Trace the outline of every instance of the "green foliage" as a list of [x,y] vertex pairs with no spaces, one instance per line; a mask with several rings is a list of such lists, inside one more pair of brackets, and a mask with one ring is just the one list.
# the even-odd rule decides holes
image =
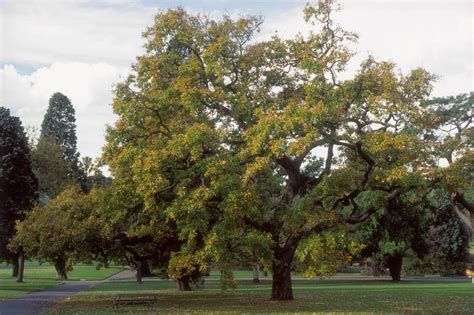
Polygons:
[[429,252],[429,231],[434,215],[427,211],[428,206],[425,200],[418,200],[412,201],[410,196],[417,192],[410,191],[402,195],[397,196],[392,199],[366,222],[361,224],[358,228],[356,233],[360,236],[359,241],[366,245],[361,254],[367,257],[373,257],[378,263],[387,264],[387,260],[391,257],[398,256],[404,257],[411,252],[422,258]]
[[4,107],[0,107],[0,261],[13,262],[17,256],[6,247],[14,233],[14,225],[17,220],[22,220],[26,214],[36,204],[38,182],[32,171],[28,143],[24,130],[19,119],[10,115],[10,111]]
[[54,139],[60,146],[64,148],[64,155],[67,161],[71,163],[77,161],[77,155],[76,148],[77,144],[75,111],[68,97],[56,91],[51,97],[49,101],[49,106],[45,114],[41,127],[41,138],[45,138]]
[[38,189],[41,203],[45,204],[58,195],[68,187],[74,183],[70,176],[71,166],[69,162],[64,159],[64,149],[55,141],[49,138],[41,137],[38,141],[31,154],[32,164],[33,171],[38,179],[39,184]]
[[296,253],[296,257],[300,263],[297,269],[301,268],[305,277],[329,277],[334,275],[338,269],[338,266],[342,263],[351,261],[352,257],[357,256],[363,248],[363,245],[358,244],[355,240],[348,240],[347,234],[342,231],[338,233],[330,233],[326,232],[318,235],[315,235],[305,240],[300,244]]
[[438,266],[448,268],[450,264],[466,262],[469,254],[469,234],[465,225],[451,210],[450,206],[448,203],[447,205],[437,210],[434,223],[436,227],[436,230],[433,236],[434,240],[434,245],[433,252],[438,261]]
[[[184,271],[196,263],[202,271],[212,262],[220,264],[224,270],[240,251],[254,253],[258,247],[266,248],[263,259],[275,268],[290,270],[296,249],[312,251],[303,258],[310,269],[318,256],[321,233],[338,230],[338,226],[365,220],[373,211],[374,206],[365,208],[359,202],[359,195],[371,185],[373,190],[402,190],[417,183],[426,163],[420,156],[425,153],[423,142],[408,130],[433,127],[433,111],[426,102],[435,77],[422,69],[416,69],[405,75],[400,74],[392,62],[380,62],[371,57],[363,63],[354,78],[342,81],[337,78],[353,55],[346,46],[358,38],[334,23],[331,15],[335,4],[331,1],[321,1],[316,5],[305,8],[306,21],[318,26],[318,32],[285,40],[275,35],[269,41],[253,41],[262,21],[260,17],[210,19],[206,16],[193,16],[181,9],[163,11],[156,15],[154,24],[144,33],[146,52],[137,59],[128,78],[116,87],[113,109],[120,119],[107,131],[107,144],[104,155],[120,191],[129,191],[142,201],[139,225],[150,233],[158,226],[156,222],[173,222],[180,245],[180,259],[173,260],[173,270],[178,270],[182,260]],[[343,154],[338,158],[333,157],[338,149]],[[339,241],[329,247],[342,248]]]
[[13,249],[22,249],[28,257],[34,258],[49,262],[55,266],[60,276],[67,276],[63,272],[68,272],[74,261],[84,261],[89,262],[94,258],[98,258],[93,256],[97,251],[106,251],[107,249],[101,241],[102,226],[100,221],[95,219],[94,212],[97,207],[96,194],[84,195],[73,186],[64,191],[45,205],[37,207],[27,215],[24,221],[18,223],[16,227],[16,234],[11,243]]
[[[457,211],[460,216],[459,209],[466,209],[473,219],[474,213],[474,200],[472,197],[472,190],[469,189],[474,181],[474,152],[473,148],[474,140],[473,112],[474,104],[474,92],[442,98],[435,98],[430,101],[430,105],[435,111],[437,115],[437,121],[436,128],[425,134],[425,138],[430,139],[434,155],[439,159],[447,161],[448,167],[439,167],[434,172],[444,188],[451,195],[452,205],[452,210]],[[468,225],[472,233],[474,229],[472,225],[474,221],[464,217],[463,222]]]
[[[41,132],[40,139],[47,139],[48,142],[56,142],[64,151],[64,159],[69,165],[70,169],[68,175],[74,182],[78,182],[83,190],[87,190],[85,174],[79,167],[79,154],[77,150],[76,121],[75,116],[75,110],[68,97],[56,91],[51,97],[49,101],[49,105],[44,117],[41,127]],[[51,198],[55,196],[48,196]]]
[[91,157],[86,156],[82,158],[80,164],[79,162],[79,167],[85,176],[87,191],[89,191],[94,188],[101,188],[109,187],[112,183],[112,178],[105,176],[100,168],[100,161],[93,161]]

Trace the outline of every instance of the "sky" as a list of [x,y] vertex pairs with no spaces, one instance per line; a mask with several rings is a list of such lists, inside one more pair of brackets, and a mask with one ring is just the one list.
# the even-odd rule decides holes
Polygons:
[[[172,1],[158,0],[0,0],[0,105],[11,109],[12,114],[20,117],[24,126],[39,128],[48,104],[49,96],[58,91],[68,96],[76,109],[78,149],[82,156],[98,157],[105,142],[104,133],[106,124],[113,124],[116,118],[111,109],[114,85],[126,77],[135,58],[143,53],[143,40],[140,35],[153,21],[153,16],[160,10],[180,6],[193,13],[203,12],[217,18],[223,14],[234,16],[249,15],[260,15],[265,18],[264,25],[256,40],[269,38],[276,30],[281,37],[290,37],[298,33],[304,34],[312,28],[302,19],[302,9],[308,0],[183,0]],[[381,60],[393,60],[402,72],[421,66],[440,77],[434,87],[433,96],[453,95],[474,90],[473,67],[474,42],[473,37],[474,9],[473,0],[341,0],[342,10],[334,17],[345,29],[359,34],[359,43],[353,48],[357,54],[350,63],[347,71],[348,76],[355,71],[362,60],[370,54]]]

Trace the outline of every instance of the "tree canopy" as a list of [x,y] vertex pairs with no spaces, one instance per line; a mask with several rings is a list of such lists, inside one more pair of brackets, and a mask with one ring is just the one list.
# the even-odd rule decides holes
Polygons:
[[[334,22],[335,1],[321,0],[315,5],[307,5],[304,10],[305,21],[313,28],[311,32],[288,39],[276,35],[260,42],[255,38],[264,20],[257,16],[234,18],[226,15],[218,19],[203,15],[193,15],[180,8],[161,11],[155,16],[154,24],[145,31],[145,53],[138,57],[129,76],[115,87],[113,109],[119,120],[107,128],[106,143],[101,161],[95,163],[88,156],[79,163],[76,142],[74,109],[66,96],[56,92],[52,97],[33,156],[33,166],[38,177],[40,192],[49,197],[18,225],[12,248],[24,250],[28,255],[52,262],[62,278],[67,277],[67,262],[76,260],[124,263],[136,267],[139,279],[146,266],[162,269],[185,290],[212,266],[221,270],[224,286],[234,286],[231,269],[234,264],[261,266],[272,272],[272,300],[293,300],[291,272],[297,270],[308,276],[332,275],[340,263],[349,261],[356,254],[373,255],[389,267],[394,280],[399,280],[402,260],[409,250],[422,257],[427,252],[433,225],[441,226],[438,237],[447,256],[461,257],[466,245],[466,236],[459,221],[442,224],[445,211],[455,213],[472,229],[474,214],[472,203],[473,172],[472,123],[473,93],[452,97],[429,99],[436,76],[419,67],[403,74],[393,62],[367,57],[351,77],[345,70],[354,54],[348,47],[357,41],[357,35],[347,31]],[[104,177],[97,164],[107,164],[114,180]],[[69,185],[80,180],[83,192]]]
[[6,261],[13,264],[19,255],[11,251],[7,248],[10,238],[13,237],[15,231],[14,227],[17,220],[22,220],[28,211],[32,209],[37,199],[37,189],[38,183],[36,178],[32,171],[28,143],[24,130],[18,117],[11,116],[9,110],[0,106],[0,261]]
[[[69,166],[69,174],[70,179],[80,184],[83,190],[87,190],[86,177],[83,170],[79,166],[79,154],[77,151],[77,146],[76,125],[75,110],[68,97],[56,91],[51,97],[49,101],[49,105],[42,121],[40,139],[37,144],[45,144],[45,142],[54,142],[62,148],[64,155],[64,159]],[[47,169],[41,171],[46,172],[50,170]],[[49,196],[50,198],[55,196]]]
[[[278,300],[293,299],[290,274],[297,249],[312,248],[328,239],[314,237],[327,232],[342,235],[345,224],[363,221],[376,210],[376,206],[361,207],[364,189],[388,191],[382,199],[411,185],[409,173],[413,170],[420,173],[427,171],[423,162],[411,164],[413,150],[417,150],[419,141],[408,129],[414,127],[421,129],[433,126],[432,110],[427,104],[434,76],[420,68],[401,75],[393,63],[366,59],[352,80],[338,79],[352,55],[346,44],[356,41],[357,36],[336,25],[332,18],[334,2],[321,0],[318,5],[305,7],[305,19],[316,29],[308,35],[285,40],[275,35],[269,40],[257,42],[253,39],[262,22],[260,17],[245,17],[234,20],[227,15],[219,20],[189,14],[182,9],[170,10],[157,14],[154,25],[145,32],[146,53],[138,58],[128,79],[117,85],[113,109],[120,119],[108,131],[105,158],[115,178],[127,178],[126,184],[143,198],[143,212],[175,221],[183,244],[178,254],[205,270],[210,261],[219,262],[224,269],[237,239],[258,240],[269,250],[273,277],[272,298]],[[386,168],[382,159],[398,159],[398,166]],[[402,154],[390,153],[402,149]]]

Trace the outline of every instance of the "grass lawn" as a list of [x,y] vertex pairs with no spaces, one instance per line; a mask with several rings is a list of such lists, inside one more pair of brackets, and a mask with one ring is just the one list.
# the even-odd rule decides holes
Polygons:
[[43,290],[47,288],[56,286],[60,284],[58,281],[47,280],[43,281],[39,280],[29,280],[22,283],[18,283],[13,279],[0,279],[0,300],[8,299],[18,297],[32,292],[37,291]]
[[[101,280],[120,271],[121,267],[100,268],[102,269],[97,270],[94,265],[75,265],[68,275],[69,280]],[[54,267],[47,263],[40,265],[38,262],[34,261],[25,263],[25,274],[24,272],[25,281],[30,280],[56,280],[57,276]],[[11,266],[0,265],[0,283],[2,283],[4,279],[11,279]]]
[[[225,313],[230,314],[276,312],[355,312],[396,312],[432,313],[445,314],[449,313],[464,314],[472,314],[474,307],[474,286],[468,281],[448,281],[444,282],[410,281],[395,283],[384,281],[298,280],[293,283],[295,301],[277,302],[270,301],[271,281],[265,281],[257,286],[250,281],[240,280],[237,288],[233,290],[221,291],[219,281],[207,280],[204,289],[197,289],[192,292],[177,292],[174,281],[149,281],[139,285],[132,281],[103,283],[84,291],[50,311],[48,314],[102,314],[127,313],[131,314],[194,313]],[[113,308],[114,295],[125,293],[159,293],[159,300],[153,309],[140,306],[124,306],[115,312]]]
[[[8,299],[18,297],[35,291],[39,291],[51,287],[56,286],[61,284],[61,282],[56,280],[57,276],[54,267],[49,264],[42,264],[41,266],[38,262],[34,261],[25,263],[24,283],[16,283],[14,279],[11,276],[11,267],[4,264],[0,264],[0,300]],[[77,265],[68,275],[70,280],[78,280],[82,279],[89,280],[101,280],[120,271],[120,267],[103,268],[96,270],[95,266],[87,265]]]

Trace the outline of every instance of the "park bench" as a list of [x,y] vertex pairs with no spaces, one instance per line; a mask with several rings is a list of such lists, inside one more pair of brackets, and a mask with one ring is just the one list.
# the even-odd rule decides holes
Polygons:
[[151,307],[157,302],[158,296],[157,294],[120,294],[115,297],[114,304],[114,308],[118,308],[119,306],[130,305],[145,305]]

